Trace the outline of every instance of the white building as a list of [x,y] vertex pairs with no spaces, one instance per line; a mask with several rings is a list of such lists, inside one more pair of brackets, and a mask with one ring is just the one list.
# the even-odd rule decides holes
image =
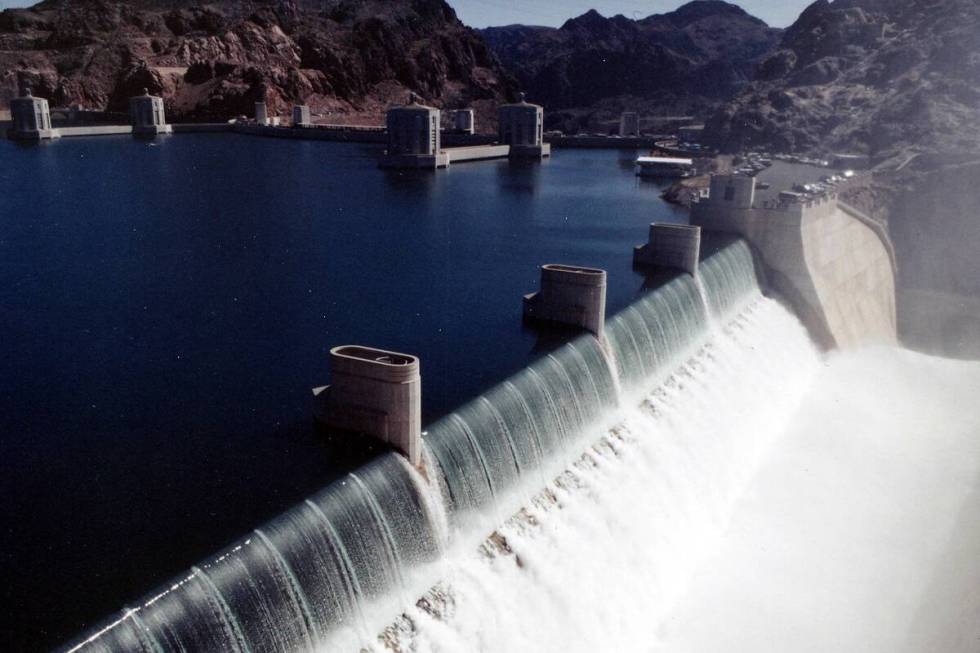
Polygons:
[[408,105],[389,109],[386,120],[388,141],[388,147],[380,165],[386,167],[435,168],[448,166],[449,157],[441,149],[440,119],[441,115],[438,109],[420,104],[415,94],[411,93]]
[[163,99],[149,94],[148,89],[144,88],[143,94],[130,99],[130,117],[134,135],[154,135],[172,132],[172,127],[166,123]]
[[510,145],[510,157],[521,157],[538,158],[550,155],[550,145],[543,142],[543,107],[526,102],[525,93],[521,93],[520,102],[500,106],[498,110],[498,137],[501,144]]
[[47,99],[32,96],[30,88],[26,88],[24,96],[12,99],[10,103],[12,126],[8,132],[10,138],[16,140],[39,140],[56,138],[60,137],[60,132],[52,128],[51,123],[49,105]]

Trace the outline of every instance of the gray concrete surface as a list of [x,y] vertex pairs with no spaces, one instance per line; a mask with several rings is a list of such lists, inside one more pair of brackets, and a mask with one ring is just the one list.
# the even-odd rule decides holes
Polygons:
[[386,116],[387,134],[387,149],[380,162],[381,167],[398,168],[437,168],[449,166],[449,157],[441,151],[441,113],[438,109],[420,104],[413,92],[407,105],[393,108],[388,111]]
[[163,99],[157,96],[150,95],[147,89],[143,89],[143,94],[130,99],[130,119],[133,134],[139,136],[153,136],[171,133],[173,129],[166,122]]
[[634,248],[634,265],[650,267],[665,267],[683,270],[693,276],[697,274],[700,253],[701,227],[692,225],[662,224],[655,223],[650,225],[648,242]]
[[691,223],[712,230],[735,233],[745,237],[760,255],[768,286],[783,296],[794,308],[817,342],[824,348],[847,347],[869,341],[894,343],[897,339],[895,272],[891,244],[884,235],[850,209],[843,209],[834,190],[818,196],[798,196],[760,205],[752,178],[717,175],[711,181],[711,197],[693,206]]
[[310,110],[307,105],[298,105],[293,107],[292,118],[292,125],[295,127],[306,127],[312,124]]
[[59,130],[63,137],[104,136],[107,135],[126,135],[134,133],[132,125],[95,125],[93,126],[71,127],[64,127]]
[[501,158],[508,158],[510,151],[510,146],[504,145],[485,145],[481,146],[474,146],[445,148],[442,152],[449,156],[449,163],[483,160]]
[[498,143],[510,146],[510,156],[514,158],[539,158],[550,155],[550,146],[543,141],[543,108],[539,105],[528,103],[523,93],[519,103],[501,105],[498,109]]
[[30,88],[26,88],[24,96],[10,100],[11,126],[8,132],[8,137],[13,140],[34,141],[57,138],[61,135],[59,130],[52,128],[49,105],[46,99],[32,96]]
[[461,109],[453,112],[453,129],[458,132],[465,134],[472,135],[475,133],[475,114],[473,109]]
[[607,282],[607,271],[593,268],[555,264],[547,264],[541,267],[541,283],[539,291],[524,296],[523,307],[524,317],[529,320],[549,322],[583,328],[601,338],[604,326]]
[[411,355],[354,345],[333,347],[330,352],[332,385],[314,389],[314,416],[329,427],[367,435],[389,444],[404,455],[415,467],[421,463],[421,384],[419,359]]

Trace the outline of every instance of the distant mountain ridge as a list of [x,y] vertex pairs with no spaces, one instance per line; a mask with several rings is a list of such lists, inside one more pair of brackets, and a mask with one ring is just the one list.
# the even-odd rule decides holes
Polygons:
[[618,98],[633,98],[649,107],[686,110],[727,100],[753,78],[755,67],[777,44],[782,33],[735,5],[719,0],[695,0],[672,12],[635,20],[619,15],[607,18],[592,10],[556,28],[515,25],[479,30],[497,57],[533,99],[552,109],[587,107]]
[[322,110],[379,117],[389,103],[403,101],[410,89],[429,102],[446,107],[474,106],[488,116],[496,104],[515,97],[515,86],[477,33],[462,24],[444,0],[270,0],[193,2],[189,0],[47,0],[31,8],[0,12],[0,101],[8,100],[27,84],[57,105],[80,103],[89,107],[125,110],[127,99],[145,87],[164,96],[169,114],[175,119],[224,119],[237,114],[251,115],[255,100],[265,97],[273,111],[288,110],[290,104],[305,101]]
[[911,151],[980,152],[980,2],[970,0],[817,0],[786,30],[777,49],[760,64],[754,81],[709,120],[708,135],[723,149],[761,147],[784,151],[854,150],[866,152],[881,160]]

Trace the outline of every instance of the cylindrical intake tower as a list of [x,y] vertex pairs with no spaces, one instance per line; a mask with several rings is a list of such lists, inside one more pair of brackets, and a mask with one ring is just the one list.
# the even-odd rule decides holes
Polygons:
[[700,253],[701,227],[688,225],[655,223],[650,225],[649,242],[634,249],[634,266],[666,267],[679,269],[696,276]]
[[419,358],[411,355],[355,345],[333,347],[330,351],[332,384],[314,390],[317,418],[330,427],[369,435],[389,444],[408,458],[412,464],[418,466],[421,460],[421,384]]
[[603,332],[606,299],[607,273],[602,269],[556,264],[546,264],[541,267],[541,291],[524,296],[524,315],[527,319],[551,322],[584,328],[599,337]]

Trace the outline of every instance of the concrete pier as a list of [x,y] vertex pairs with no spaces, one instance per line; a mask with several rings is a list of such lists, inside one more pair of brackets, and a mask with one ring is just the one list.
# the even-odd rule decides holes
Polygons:
[[634,248],[634,265],[641,267],[668,267],[682,270],[694,276],[697,272],[700,253],[701,227],[688,225],[652,223],[650,226],[648,243]]
[[538,292],[526,295],[523,299],[523,312],[525,319],[557,323],[586,329],[600,338],[603,332],[606,300],[607,274],[605,270],[593,268],[555,264],[546,264],[541,267],[541,287]]
[[132,128],[132,133],[137,136],[153,136],[172,133],[172,127],[166,123],[163,98],[150,95],[148,89],[144,88],[142,95],[130,98],[130,117]]
[[514,158],[540,158],[550,156],[550,144],[543,142],[543,107],[526,102],[525,93],[521,93],[519,103],[501,105],[498,110],[498,135],[500,144],[510,146],[509,157]]
[[12,126],[8,131],[8,137],[13,140],[36,141],[47,139],[60,138],[60,131],[51,127],[51,122],[49,105],[46,99],[32,96],[30,88],[26,88],[24,96],[12,99],[10,105]]
[[415,467],[421,463],[421,382],[418,358],[411,355],[355,345],[347,345],[330,349],[332,385],[314,389],[315,417],[329,427],[368,435],[389,444],[404,455]]
[[440,110],[420,104],[414,92],[410,97],[407,105],[390,109],[387,114],[388,147],[380,162],[381,167],[400,168],[443,168],[449,166],[449,156],[441,150]]

